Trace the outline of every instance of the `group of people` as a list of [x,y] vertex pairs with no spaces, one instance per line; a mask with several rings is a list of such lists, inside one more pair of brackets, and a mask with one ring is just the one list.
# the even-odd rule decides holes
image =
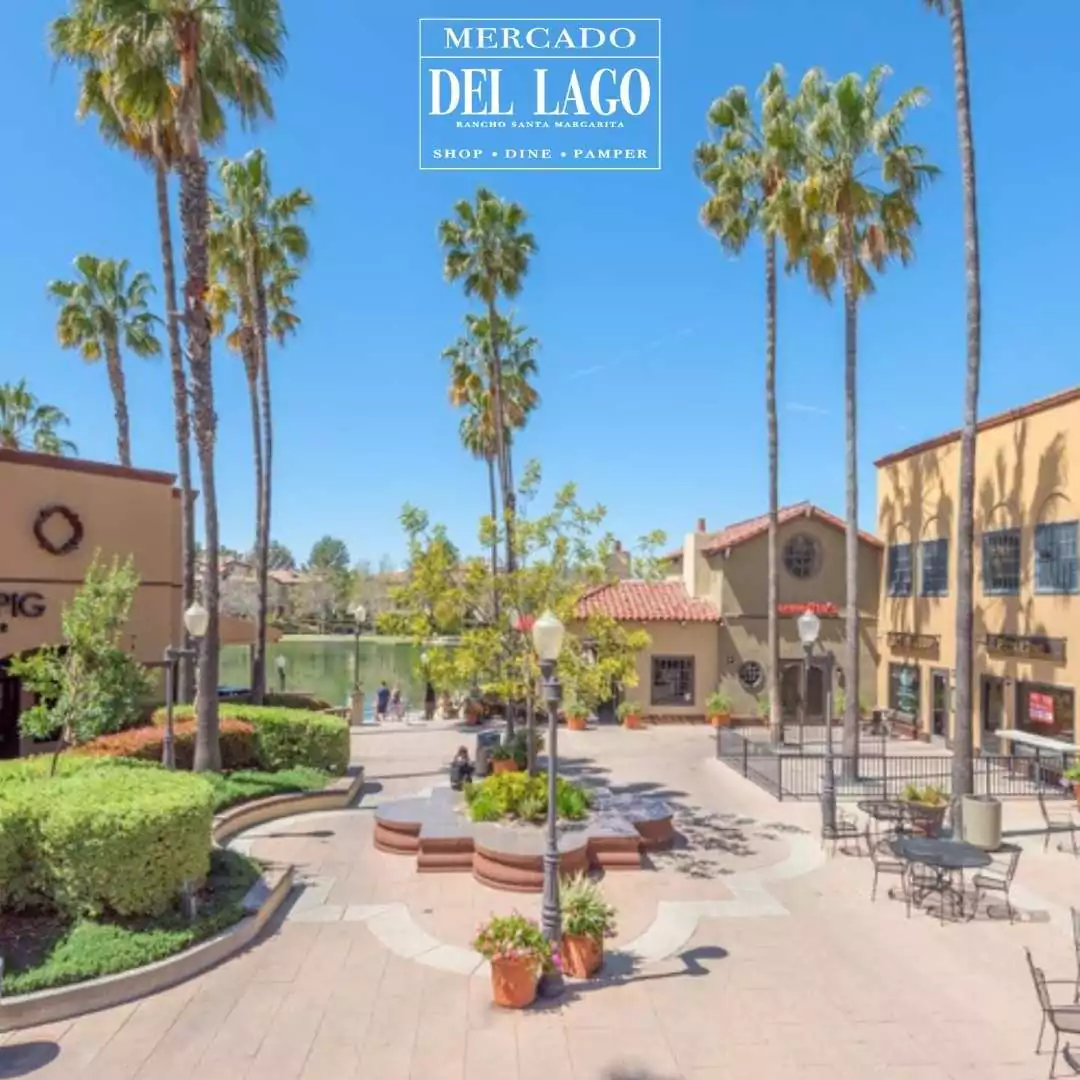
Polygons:
[[[379,722],[392,716],[396,720],[403,720],[405,715],[405,706],[400,687],[396,686],[391,690],[384,679],[376,693],[375,720]],[[432,683],[428,680],[425,691],[425,719],[429,720],[433,719],[436,706],[436,693]]]

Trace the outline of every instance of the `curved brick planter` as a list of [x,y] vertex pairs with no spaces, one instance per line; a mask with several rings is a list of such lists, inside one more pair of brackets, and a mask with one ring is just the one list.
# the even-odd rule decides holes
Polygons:
[[[481,841],[477,840],[472,862],[473,873],[476,880],[493,888],[514,892],[542,892],[544,878],[542,854],[523,853],[501,850],[493,846],[485,846]],[[588,870],[589,863],[587,842],[560,852],[559,867],[561,875],[571,876]]]
[[285,866],[266,870],[244,899],[244,908],[249,913],[236,924],[219,935],[165,960],[126,972],[69,986],[0,999],[0,1032],[54,1022],[117,1005],[164,990],[203,972],[241,951],[251,943],[288,895],[293,879],[293,867]]
[[670,846],[675,837],[675,832],[672,817],[667,816],[648,820],[635,821],[635,826],[645,847],[651,850]]

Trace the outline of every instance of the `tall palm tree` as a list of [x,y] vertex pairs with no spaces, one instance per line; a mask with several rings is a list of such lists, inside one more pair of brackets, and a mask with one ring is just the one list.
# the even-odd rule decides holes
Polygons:
[[[475,296],[482,302],[491,325],[495,325],[498,315],[497,303],[500,297],[511,299],[519,293],[531,256],[537,251],[534,236],[524,230],[526,215],[521,205],[500,199],[485,188],[476,191],[475,203],[463,199],[454,206],[455,218],[442,221],[439,227],[439,239],[445,251],[444,274],[449,282],[462,281],[466,296]],[[502,493],[507,572],[512,574],[515,564],[513,521],[515,502],[509,449],[502,424],[495,424],[497,464]],[[501,368],[502,361],[497,334],[488,336],[490,385],[495,416],[503,416]]]
[[[232,265],[235,285],[244,298],[239,309],[246,315],[241,324],[253,355],[253,365],[247,370],[258,378],[261,413],[261,445],[256,449],[257,486],[256,571],[258,598],[256,609],[256,640],[253,652],[252,687],[257,703],[264,693],[268,597],[268,557],[272,479],[272,415],[267,345],[271,334],[267,279],[276,280],[276,299],[284,301],[276,306],[277,332],[294,317],[289,289],[296,278],[296,265],[306,259],[310,250],[307,235],[296,219],[300,211],[313,205],[311,195],[299,188],[274,197],[265,152],[256,149],[239,160],[223,160],[218,168],[223,197],[212,201],[211,213],[214,230],[213,252]],[[254,436],[259,443],[259,422],[254,423]]]
[[[175,59],[159,49],[144,59],[155,68],[152,79],[140,81],[154,93],[148,101],[127,95],[127,108],[122,103],[115,51],[106,47],[110,37],[103,33],[103,12],[92,2],[77,3],[71,14],[55,19],[50,28],[51,48],[57,58],[74,64],[82,70],[77,115],[79,121],[94,115],[105,143],[125,150],[154,171],[157,222],[161,248],[166,319],[173,390],[174,424],[178,455],[178,479],[181,492],[181,529],[183,540],[182,607],[185,611],[195,598],[196,557],[194,496],[191,481],[191,428],[177,298],[169,187],[169,177],[179,158],[179,140],[176,121],[179,87],[175,77]],[[203,64],[201,140],[207,145],[219,141],[225,130],[221,99],[232,100],[244,110],[246,101],[237,99],[237,89],[220,54]],[[192,700],[194,685],[194,666],[187,655],[179,664],[178,695],[181,701]],[[254,94],[246,90],[247,98],[256,100],[265,93],[257,88]],[[190,650],[192,644],[185,627],[183,645]]]
[[[845,324],[845,403],[847,498],[846,513],[846,591],[844,672],[847,686],[843,736],[845,769],[857,772],[860,688],[858,585],[858,516],[856,388],[858,303],[875,289],[873,272],[881,273],[893,258],[906,265],[914,253],[913,234],[919,224],[916,199],[938,170],[927,162],[924,149],[905,140],[905,125],[911,110],[924,104],[928,95],[919,87],[903,93],[891,107],[883,109],[882,90],[889,69],[877,66],[864,81],[853,73],[829,83],[817,68],[805,75],[795,107],[805,123],[805,175],[798,187],[801,221],[787,227],[798,256],[804,258],[810,282],[828,297],[838,277],[843,283]],[[873,170],[880,170],[881,187],[870,182]]]
[[974,143],[970,98],[963,0],[923,0],[930,9],[942,15],[947,8],[950,23],[964,208],[966,303],[966,373],[960,447],[959,512],[957,544],[956,700],[954,717],[952,783],[954,823],[961,824],[962,795],[974,792],[973,763],[974,540],[975,458],[981,355],[981,288]]
[[78,278],[68,281],[54,280],[48,284],[48,292],[60,305],[57,327],[60,344],[65,348],[78,349],[84,360],[93,362],[104,359],[113,396],[119,462],[131,466],[130,425],[121,352],[121,345],[136,356],[147,357],[161,354],[161,344],[154,331],[158,318],[149,311],[148,298],[154,291],[148,273],[138,272],[128,279],[129,260],[103,259],[84,253],[73,261]]
[[781,66],[771,68],[760,88],[761,120],[756,119],[746,89],[736,86],[714,102],[707,114],[712,138],[698,147],[695,156],[696,171],[710,192],[701,212],[702,223],[716,235],[725,251],[738,256],[753,232],[761,232],[765,246],[765,392],[769,463],[768,520],[768,695],[772,740],[782,742],[778,613],[778,452],[778,423],[775,392],[777,303],[776,249],[782,206],[781,193],[800,168],[796,120]]
[[41,403],[27,388],[26,379],[13,384],[0,384],[0,448],[14,450],[32,450],[36,452],[56,455],[75,454],[77,449],[74,443],[59,436],[57,429],[69,426],[70,420],[58,407]]
[[211,618],[200,646],[196,696],[197,730],[194,768],[200,770],[221,768],[218,731],[219,605],[219,531],[214,460],[216,433],[211,361],[211,319],[206,300],[210,279],[208,243],[209,207],[206,161],[202,153],[201,134],[206,110],[212,104],[205,91],[211,69],[223,72],[245,119],[272,111],[262,74],[283,67],[282,43],[285,35],[279,0],[154,0],[81,0],[99,19],[103,51],[115,60],[116,96],[120,109],[137,117],[156,116],[170,85],[169,75],[177,72],[176,119],[179,151],[177,166],[180,178],[180,216],[184,241],[186,282],[182,317],[186,332],[195,439],[200,467],[206,555],[202,598]]

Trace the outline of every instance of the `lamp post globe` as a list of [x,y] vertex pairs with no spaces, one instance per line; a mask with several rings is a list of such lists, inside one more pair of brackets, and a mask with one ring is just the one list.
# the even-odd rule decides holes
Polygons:
[[184,612],[183,619],[186,629],[190,636],[197,639],[204,637],[208,629],[209,613],[196,599]]
[[565,634],[565,627],[555,614],[549,610],[545,610],[532,626],[532,636],[535,649],[541,662],[555,662],[560,654]]
[[820,618],[811,610],[804,610],[797,620],[797,630],[801,642],[805,648],[812,647],[818,639],[821,626]]

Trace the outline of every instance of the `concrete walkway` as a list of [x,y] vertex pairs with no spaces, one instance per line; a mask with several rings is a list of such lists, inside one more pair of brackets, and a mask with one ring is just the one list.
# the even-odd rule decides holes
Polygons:
[[[1040,837],[1025,837],[1016,897],[1025,911],[1015,926],[997,918],[940,926],[935,918],[883,898],[869,903],[870,867],[865,857],[824,858],[816,842],[816,806],[778,803],[710,759],[710,734],[702,728],[568,732],[559,737],[567,769],[619,788],[656,792],[675,805],[686,845],[657,857],[646,872],[609,875],[603,887],[621,915],[612,977],[574,986],[560,1005],[517,1014],[491,1007],[487,977],[468,946],[478,921],[493,911],[538,911],[539,897],[493,893],[461,874],[417,876],[412,861],[372,850],[370,807],[379,799],[408,794],[445,782],[444,766],[465,736],[444,723],[358,729],[353,747],[371,782],[360,809],[272,823],[241,838],[257,857],[296,862],[306,883],[268,935],[247,953],[198,979],[150,999],[50,1027],[0,1037],[0,1075],[107,1080],[265,1080],[438,1080],[448,1078],[519,1080],[734,1080],[863,1080],[876,1076],[913,1080],[1031,1080],[1046,1074],[1048,1062],[1032,1054],[1040,1018],[1020,948],[1027,944],[1052,977],[1071,978],[1075,970],[1066,918],[1080,878],[1080,863],[1057,851],[1042,855]],[[1027,829],[1031,810],[1008,807],[1005,826]]]

